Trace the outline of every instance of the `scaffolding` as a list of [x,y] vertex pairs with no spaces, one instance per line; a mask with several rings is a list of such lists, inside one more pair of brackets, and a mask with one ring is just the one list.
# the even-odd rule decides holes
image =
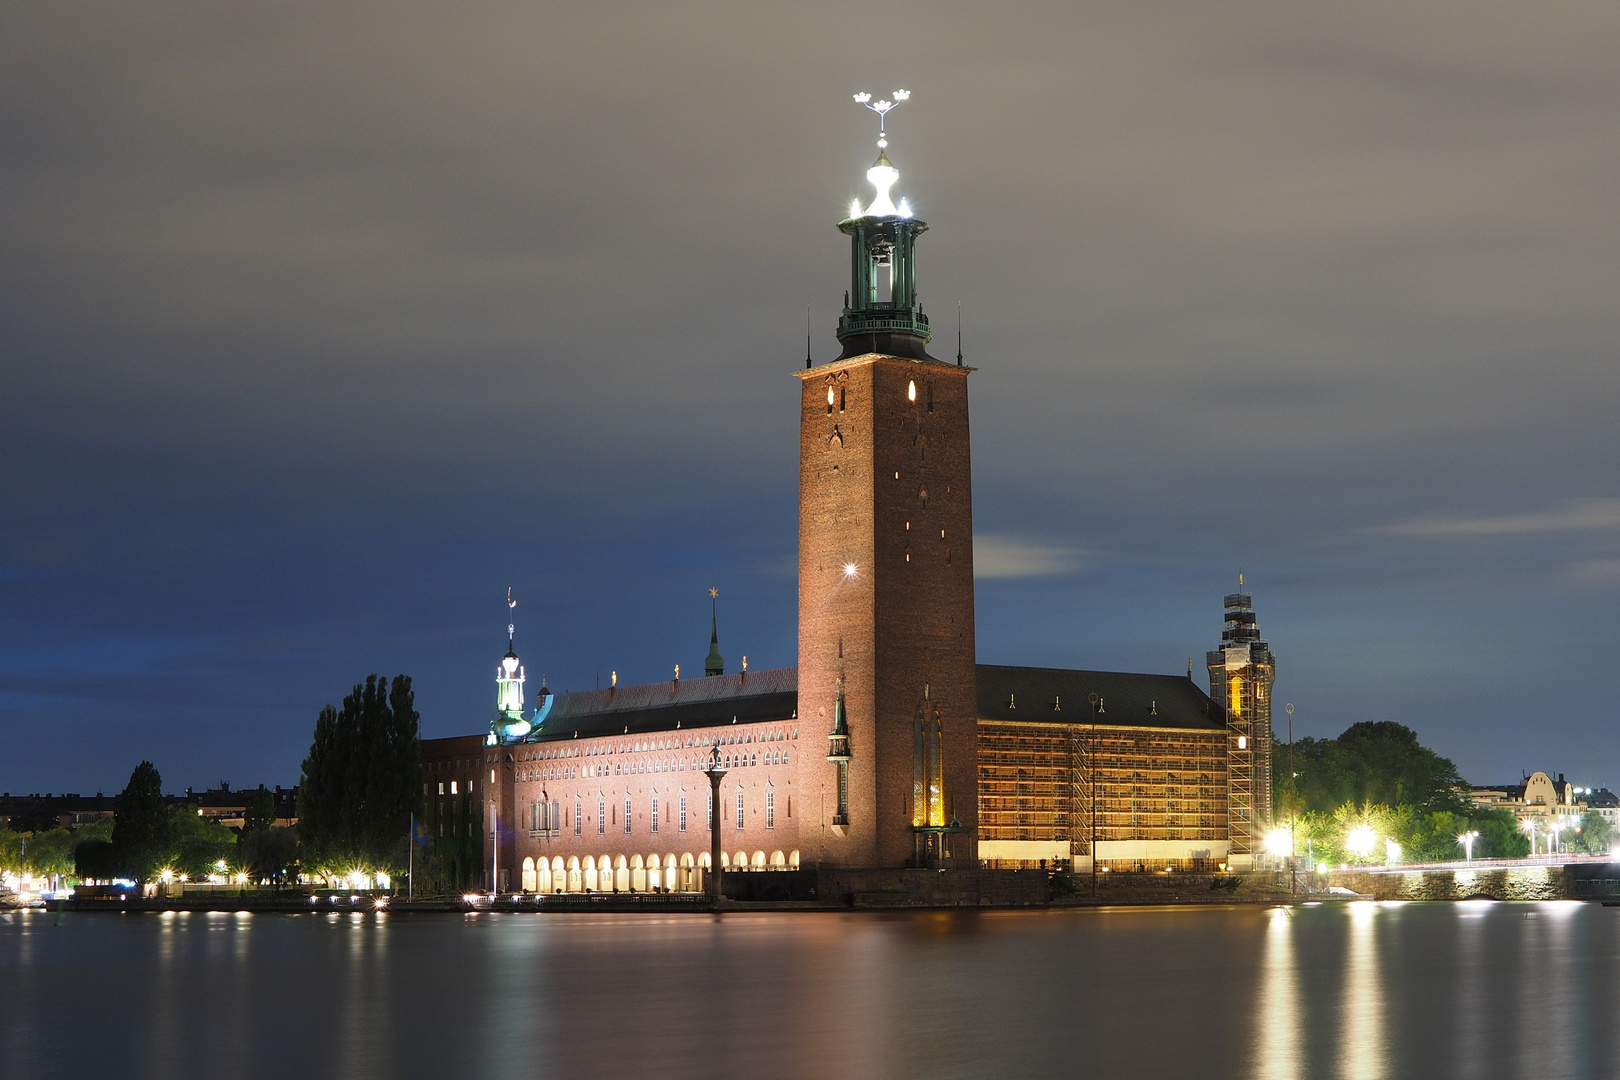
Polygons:
[[1250,594],[1238,593],[1224,596],[1225,622],[1220,649],[1207,653],[1211,699],[1225,711],[1227,723],[1229,850],[1233,856],[1254,856],[1262,843],[1262,834],[1272,822],[1271,760],[1272,738],[1270,697],[1275,677],[1275,659],[1268,645],[1260,636]]

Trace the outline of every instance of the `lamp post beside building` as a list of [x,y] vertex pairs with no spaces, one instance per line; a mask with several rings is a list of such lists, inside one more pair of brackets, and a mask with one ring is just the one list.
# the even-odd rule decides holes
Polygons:
[[1287,715],[1289,758],[1289,840],[1288,856],[1290,869],[1291,896],[1297,894],[1297,855],[1295,849],[1296,800],[1292,729],[1292,716],[1294,712],[1294,704],[1290,701],[1284,706]]

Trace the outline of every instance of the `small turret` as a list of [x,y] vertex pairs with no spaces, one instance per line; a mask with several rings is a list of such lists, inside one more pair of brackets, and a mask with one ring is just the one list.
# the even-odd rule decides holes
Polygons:
[[827,760],[836,765],[835,812],[831,821],[835,835],[844,836],[849,823],[848,769],[851,758],[850,740],[842,677],[837,686],[833,729],[828,735],[829,745]]

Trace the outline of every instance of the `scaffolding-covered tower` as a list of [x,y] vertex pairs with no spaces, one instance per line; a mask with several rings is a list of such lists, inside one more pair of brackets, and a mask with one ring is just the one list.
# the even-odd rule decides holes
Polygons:
[[1211,699],[1227,709],[1227,746],[1229,766],[1229,861],[1235,870],[1251,867],[1272,819],[1271,752],[1272,748],[1271,693],[1275,677],[1275,658],[1268,645],[1260,636],[1250,594],[1239,592],[1224,597],[1225,621],[1220,650],[1207,652]]

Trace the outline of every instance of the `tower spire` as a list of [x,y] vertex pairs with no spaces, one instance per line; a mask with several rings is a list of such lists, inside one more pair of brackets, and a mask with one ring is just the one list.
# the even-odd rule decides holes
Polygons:
[[711,643],[709,653],[705,663],[705,676],[718,676],[724,674],[724,662],[719,650],[717,627],[717,588],[711,588]]

